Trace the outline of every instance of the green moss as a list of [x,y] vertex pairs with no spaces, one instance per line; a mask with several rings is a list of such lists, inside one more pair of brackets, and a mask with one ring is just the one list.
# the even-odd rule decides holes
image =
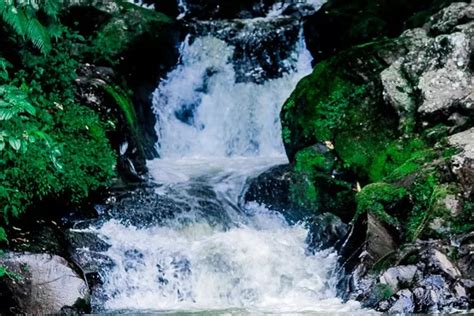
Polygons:
[[299,207],[307,209],[312,209],[316,210],[318,208],[319,192],[317,188],[313,183],[313,181],[311,177],[305,174],[297,174],[294,178],[290,183],[289,194],[290,192],[290,199],[293,203]]
[[126,92],[122,90],[119,86],[115,85],[105,85],[104,89],[114,100],[120,111],[123,115],[128,126],[131,132],[137,135],[138,121],[135,109],[132,101]]
[[[408,173],[416,170],[420,165],[413,162],[418,158],[424,157],[427,153],[428,145],[420,138],[414,136],[415,138],[394,141],[387,145],[387,147],[382,151],[376,154],[369,168],[369,174],[371,181],[379,181],[392,174],[396,170],[398,174],[406,175]],[[403,166],[407,161],[411,161],[412,162],[404,166]],[[402,165],[403,169],[399,169]]]
[[296,158],[295,171],[304,173],[311,174],[315,171],[330,172],[333,168],[335,164],[335,158],[329,151],[325,153],[314,148],[310,147],[303,150],[297,153]]
[[385,284],[380,283],[376,284],[373,290],[373,292],[378,301],[386,300],[393,296],[395,294],[390,286],[386,284]]
[[376,215],[378,218],[387,223],[394,226],[399,226],[400,222],[397,217],[399,210],[396,210],[399,206],[407,197],[407,193],[406,189],[387,183],[373,183],[363,188],[361,192],[358,193],[356,197],[357,207],[357,211],[353,221],[355,222],[362,213],[370,213]]
[[160,33],[164,25],[172,23],[171,19],[162,13],[152,10],[145,9],[124,1],[120,1],[121,12],[117,14],[97,32],[96,36],[92,43],[91,52],[95,56],[97,60],[104,60],[113,65],[120,63],[118,56],[127,49],[130,48],[139,36],[146,32],[155,33]]
[[412,197],[414,207],[408,219],[406,227],[408,241],[414,241],[422,236],[430,221],[432,219],[437,215],[446,211],[446,207],[439,202],[446,197],[448,191],[445,185],[438,185],[439,180],[438,180],[435,175],[431,174],[426,177],[427,178],[421,177],[415,182],[410,190]]
[[[283,136],[290,159],[294,159],[296,152],[303,147],[320,142],[331,141],[335,147],[335,151],[346,167],[354,170],[362,182],[368,182],[370,167],[376,153],[385,150],[387,143],[398,138],[398,116],[389,112],[392,111],[383,104],[379,74],[385,67],[376,56],[380,52],[389,49],[394,45],[392,41],[379,41],[352,49],[327,60],[323,61],[316,65],[311,75],[301,80],[296,89],[284,105],[281,117],[283,125]],[[363,58],[364,62],[358,62]]]

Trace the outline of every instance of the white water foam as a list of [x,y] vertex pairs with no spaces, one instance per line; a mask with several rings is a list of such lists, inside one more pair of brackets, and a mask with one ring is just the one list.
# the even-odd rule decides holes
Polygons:
[[335,253],[327,251],[308,256],[305,250],[306,229],[300,225],[289,226],[281,216],[251,202],[246,208],[251,212],[252,224],[221,231],[202,223],[196,223],[180,230],[170,227],[156,227],[148,229],[138,229],[112,221],[106,223],[97,233],[107,237],[112,246],[106,254],[117,264],[112,273],[108,274],[104,287],[115,290],[108,293],[114,296],[105,303],[108,310],[133,310],[137,308],[158,311],[202,311],[242,309],[248,312],[294,313],[301,312],[353,312],[361,308],[356,302],[342,303],[336,296],[332,275],[337,259]]
[[281,16],[285,10],[289,8],[292,5],[298,4],[299,5],[306,5],[310,7],[312,12],[315,12],[321,8],[324,3],[326,3],[326,0],[301,0],[291,1],[285,0],[287,1],[278,1],[274,3],[267,14],[268,18]]
[[[147,162],[150,173],[156,185],[155,194],[190,206],[189,221],[181,222],[178,217],[152,227],[139,228],[113,220],[104,223],[100,228],[89,228],[112,246],[104,253],[115,265],[106,272],[102,289],[105,300],[103,304],[106,311],[197,312],[216,314],[290,314],[335,313],[368,314],[355,302],[342,302],[336,295],[334,271],[337,265],[337,255],[329,250],[311,254],[306,251],[307,230],[303,224],[289,225],[282,215],[254,202],[244,203],[242,198],[248,179],[275,165],[287,163],[282,142],[279,115],[283,103],[301,78],[311,72],[311,58],[302,38],[286,62],[295,65],[294,70],[277,79],[268,80],[260,84],[249,82],[237,83],[233,62],[234,47],[215,37],[209,35],[186,40],[181,49],[181,62],[158,87],[153,96],[154,108],[157,118],[158,150],[162,158]],[[214,219],[228,222],[222,224],[206,220],[207,212]],[[215,216],[215,212],[223,212],[226,216]],[[183,0],[182,15],[186,12]]]
[[[300,79],[311,72],[311,57],[302,38],[288,62],[296,64],[297,71],[285,75],[281,78],[266,81],[262,85],[251,82],[236,83],[236,74],[232,63],[233,47],[223,41],[211,36],[196,38],[192,43],[187,39],[181,49],[181,64],[169,74],[167,79],[163,81],[155,92],[153,98],[154,110],[157,116],[156,130],[159,139],[158,150],[162,158],[252,156],[280,156],[285,153],[281,137],[281,124],[279,118],[281,107]],[[190,116],[184,123],[182,116]]]

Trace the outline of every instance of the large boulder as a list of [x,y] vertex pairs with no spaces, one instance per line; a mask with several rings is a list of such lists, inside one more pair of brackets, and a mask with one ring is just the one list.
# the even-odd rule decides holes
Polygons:
[[[360,300],[365,305],[387,312],[430,312],[452,308],[467,308],[472,302],[470,272],[472,240],[466,237],[456,254],[449,245],[472,231],[474,224],[472,196],[472,128],[473,120],[472,95],[474,88],[472,69],[474,19],[472,3],[460,2],[452,4],[431,17],[425,16],[421,27],[402,32],[404,25],[398,21],[392,34],[371,25],[372,21],[379,26],[387,22],[387,16],[377,10],[390,4],[401,9],[404,2],[380,1],[372,8],[368,8],[369,1],[344,2],[335,0],[328,2],[319,15],[347,17],[340,36],[332,39],[336,44],[331,51],[323,40],[318,43],[319,57],[312,74],[302,80],[284,105],[281,115],[285,147],[291,163],[297,166],[303,161],[311,161],[302,174],[319,174],[326,169],[324,157],[305,154],[307,147],[329,144],[335,160],[329,174],[336,179],[342,170],[356,195],[355,201],[346,211],[352,218],[348,235],[340,250],[342,268],[346,273],[341,279],[339,291],[344,298]],[[350,16],[346,12],[360,12],[361,18],[370,13],[374,19],[366,19],[367,37],[353,37],[365,34],[356,28],[351,35],[347,30],[361,22],[359,15]],[[303,193],[308,197],[316,196],[324,186],[319,177],[307,177],[312,186]],[[384,34],[395,36],[400,34],[398,38],[378,40],[354,46]],[[347,11],[336,11],[336,4],[352,8]],[[428,5],[430,13],[438,5]],[[401,271],[403,266],[412,267],[407,271]],[[311,40],[321,40],[318,33]],[[397,17],[397,10],[388,12]],[[329,208],[324,210],[339,215]]]
[[456,0],[422,0],[418,1],[402,0],[384,0],[380,1],[364,0],[347,1],[343,0],[328,0],[320,10],[306,20],[305,25],[305,31],[307,44],[316,61],[322,60],[350,47],[385,37],[398,37],[406,27],[421,27],[435,11]]
[[408,52],[402,56],[385,70],[381,74],[385,99],[397,110],[403,123],[408,124],[413,123],[413,117],[417,115],[421,116],[424,126],[450,121],[459,127],[468,125],[473,122],[471,118],[474,110],[474,78],[471,68],[471,60],[473,52],[472,40],[474,33],[474,26],[470,21],[474,20],[474,16],[469,13],[474,10],[474,4],[462,3],[454,3],[433,17],[428,25],[423,29],[415,29],[407,31],[402,35],[408,48]]
[[[128,129],[125,139],[129,143],[127,157],[133,161],[138,172],[142,173],[146,171],[145,160],[155,158],[157,154],[155,149],[156,137],[155,126],[156,120],[152,110],[152,101],[151,94],[157,88],[159,82],[177,62],[179,54],[178,49],[181,38],[180,27],[175,20],[160,12],[124,1],[115,2],[93,1],[81,1],[71,3],[62,15],[62,22],[92,42],[84,53],[85,58],[92,66],[86,65],[78,72],[81,77],[81,92],[88,89],[84,86],[90,83],[93,91],[89,94],[92,104],[96,100],[100,100],[105,88],[112,105],[122,113],[124,127]],[[113,73],[109,74],[109,69],[113,69]],[[157,5],[157,10],[163,7]]]
[[70,268],[66,260],[58,256],[43,254],[31,254],[9,253],[0,260],[0,265],[5,266],[8,271],[8,276],[3,277],[0,281],[0,313],[50,314],[55,314],[74,308],[79,312],[90,312],[89,301],[89,290],[87,285],[83,278],[78,275],[74,270]]
[[459,149],[459,153],[458,153],[452,157],[452,172],[454,173],[465,190],[466,197],[471,197],[474,193],[474,128],[465,131],[451,136],[448,140],[451,145]]

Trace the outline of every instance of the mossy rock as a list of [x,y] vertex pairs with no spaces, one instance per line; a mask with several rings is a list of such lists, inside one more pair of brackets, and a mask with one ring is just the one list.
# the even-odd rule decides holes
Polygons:
[[348,222],[352,218],[355,205],[355,196],[354,185],[350,180],[351,176],[346,174],[342,171],[341,164],[332,149],[332,144],[319,144],[307,148],[297,153],[293,169],[294,176],[290,179],[289,192],[289,197],[293,204],[303,208],[312,210],[316,214],[328,212],[335,214],[340,217],[343,221]]
[[358,193],[356,197],[357,205],[357,212],[353,220],[354,223],[360,215],[364,213],[369,213],[374,215],[384,222],[395,227],[400,227],[400,218],[407,216],[408,200],[408,194],[406,189],[387,183],[373,183],[363,188],[361,192]]
[[138,39],[145,33],[155,33],[158,38],[164,30],[166,26],[172,23],[171,19],[162,13],[147,9],[125,2],[119,1],[120,11],[113,16],[97,33],[93,44],[97,53],[99,58],[103,58],[112,64],[118,63],[120,55],[135,44]]
[[389,64],[383,60],[401,49],[397,41],[382,41],[354,48],[316,65],[312,74],[300,81],[296,89],[284,105],[281,115],[283,127],[283,136],[288,155],[293,161],[298,150],[319,142],[330,142],[334,144],[336,155],[341,158],[347,168],[352,168],[365,182],[369,177],[369,168],[374,159],[376,153],[385,150],[387,143],[398,138],[400,134],[398,130],[398,117],[392,108],[383,102],[382,89],[379,74]]

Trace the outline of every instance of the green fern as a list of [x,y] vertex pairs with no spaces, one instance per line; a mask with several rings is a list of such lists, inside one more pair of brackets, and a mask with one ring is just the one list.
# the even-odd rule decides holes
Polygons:
[[7,235],[3,227],[0,227],[0,243],[6,242],[7,240]]
[[0,56],[0,80],[5,81],[9,80],[9,76],[7,68],[11,66],[11,64],[5,59]]
[[[45,54],[49,53],[52,47],[51,42],[51,35],[57,38],[57,28],[52,28],[46,27],[37,19],[37,14],[40,10],[54,25],[56,21],[61,7],[61,2],[57,1],[44,1],[40,5],[34,1],[24,1],[2,0],[0,2],[0,18],[7,24],[20,36],[27,40],[31,41],[41,52]],[[50,30],[54,31],[52,35]]]
[[23,10],[19,9],[12,5],[6,4],[1,13],[3,21],[12,27],[16,33],[22,36],[25,36],[28,20]]
[[51,43],[51,39],[48,30],[36,19],[34,18],[29,20],[26,30],[26,37],[41,51],[46,54],[51,51],[52,47]]

